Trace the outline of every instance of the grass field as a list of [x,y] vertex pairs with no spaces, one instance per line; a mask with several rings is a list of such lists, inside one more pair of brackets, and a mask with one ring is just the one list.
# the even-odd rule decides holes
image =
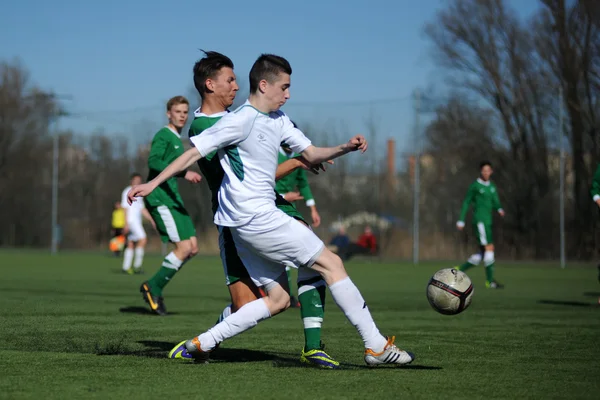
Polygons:
[[[191,397],[211,399],[272,398],[424,398],[598,398],[600,391],[600,308],[596,305],[600,290],[595,268],[582,266],[561,270],[553,266],[534,264],[498,266],[498,279],[508,286],[503,292],[484,289],[482,267],[469,272],[476,289],[471,307],[461,315],[449,317],[436,314],[425,298],[425,284],[433,271],[452,264],[426,263],[416,268],[409,264],[353,262],[346,267],[361,290],[383,334],[396,334],[398,344],[418,355],[413,365],[405,368],[388,367],[371,369],[364,366],[361,339],[329,297],[323,336],[328,352],[344,364],[341,371],[325,371],[302,367],[297,360],[303,343],[299,311],[294,308],[223,344],[211,364],[201,365],[166,359],[171,346],[210,327],[228,300],[218,258],[198,258],[187,265],[164,292],[170,316],[158,317],[148,313],[137,289],[143,278],[119,274],[120,260],[108,256],[81,253],[52,256],[33,252],[0,251],[0,398],[73,398],[158,399]],[[146,271],[153,271],[161,258],[146,257]]]

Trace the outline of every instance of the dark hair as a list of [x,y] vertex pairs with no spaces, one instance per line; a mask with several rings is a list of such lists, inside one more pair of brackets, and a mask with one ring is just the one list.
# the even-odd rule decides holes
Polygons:
[[292,74],[292,69],[288,61],[284,58],[276,55],[268,54],[262,54],[254,63],[249,74],[250,88],[250,93],[257,93],[259,82],[265,80],[272,84],[275,81],[280,73]]
[[142,175],[139,173],[135,172],[131,174],[130,179],[133,179],[137,177],[142,178]]
[[206,86],[206,79],[214,79],[222,68],[227,67],[233,69],[234,65],[230,58],[220,53],[213,51],[207,51],[201,50],[205,55],[204,57],[196,62],[193,69],[194,76],[193,77],[195,87],[202,98],[204,98],[204,95],[209,92],[208,88]]
[[486,166],[490,166],[488,167],[492,168],[492,165],[490,161],[485,160],[481,162],[480,163],[479,170],[480,168],[480,170],[484,168]]

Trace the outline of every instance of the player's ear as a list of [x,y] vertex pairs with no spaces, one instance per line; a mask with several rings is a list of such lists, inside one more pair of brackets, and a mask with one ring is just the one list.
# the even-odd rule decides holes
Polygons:
[[267,88],[268,82],[264,79],[260,81],[258,86],[259,90],[263,93],[265,93]]
[[214,92],[214,86],[215,86],[213,81],[211,80],[213,79],[207,79],[205,82],[205,86],[208,91],[213,92]]

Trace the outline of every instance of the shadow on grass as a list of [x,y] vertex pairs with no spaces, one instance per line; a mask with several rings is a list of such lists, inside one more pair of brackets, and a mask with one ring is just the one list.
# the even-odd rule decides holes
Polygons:
[[[224,348],[222,347],[212,353],[211,358],[209,363],[238,363],[271,361],[274,368],[307,368],[314,369],[314,367],[300,363],[297,354],[272,352],[237,348]],[[146,349],[131,351],[123,341],[104,345],[96,344],[95,350],[95,354],[100,356],[115,355],[122,355],[152,358],[160,358],[165,359],[170,351],[177,343],[158,341],[143,340],[136,342],[146,347]],[[367,369],[390,370],[399,368],[394,366],[384,366],[375,368],[364,365],[360,365],[347,363],[340,363],[341,370],[362,370]],[[405,370],[441,370],[441,367],[414,365],[399,367]]]
[[[119,312],[124,313],[129,313],[143,315],[147,315],[158,316],[147,308],[145,307],[134,306],[131,306],[127,307],[123,307],[119,309]],[[176,315],[179,313],[175,312],[167,312],[168,315]]]
[[578,307],[588,307],[595,306],[595,304],[583,302],[573,301],[566,301],[546,300],[539,300],[538,302],[539,304],[554,305],[560,305]]
[[584,296],[593,297],[600,297],[600,292],[584,292],[583,294]]

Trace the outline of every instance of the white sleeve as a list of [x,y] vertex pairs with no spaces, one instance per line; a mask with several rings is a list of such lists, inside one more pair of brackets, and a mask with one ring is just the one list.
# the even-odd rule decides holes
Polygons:
[[129,208],[128,200],[127,195],[129,191],[129,188],[127,188],[122,192],[121,203],[121,207],[123,207],[125,209]]
[[287,115],[283,114],[281,118],[282,118],[283,122],[283,130],[282,141],[289,145],[293,152],[300,154],[313,143],[305,136],[303,132],[296,128],[295,128],[293,124]]
[[212,152],[228,146],[236,144],[244,140],[248,135],[245,122],[246,118],[234,113],[229,113],[221,118],[215,125],[205,130],[199,135],[194,136],[190,139],[191,145],[198,150],[202,157],[205,157]]

